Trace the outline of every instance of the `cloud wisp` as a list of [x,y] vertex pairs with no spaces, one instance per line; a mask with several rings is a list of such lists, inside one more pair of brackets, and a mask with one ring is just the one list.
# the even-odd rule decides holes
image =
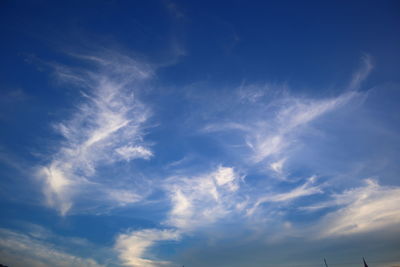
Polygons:
[[22,233],[0,228],[0,256],[2,260],[11,264],[16,267],[29,266],[47,267],[56,266],[64,267],[71,266],[97,267],[106,266],[101,264],[100,264],[91,258],[84,258],[65,252],[64,249],[46,241],[42,236],[24,234]]
[[328,213],[319,223],[320,231],[319,237],[327,237],[348,235],[361,233],[365,233],[396,225],[400,223],[400,209],[397,207],[400,202],[400,187],[388,186],[380,186],[377,181],[373,179],[365,179],[365,185],[354,189],[346,190],[342,193],[333,195],[333,200],[329,202],[319,204],[315,206],[308,207],[309,210],[317,210],[330,207],[339,207],[336,211]]
[[[154,155],[143,141],[143,126],[150,114],[148,108],[137,99],[135,93],[142,82],[151,76],[151,70],[129,58],[118,55],[109,58],[92,56],[80,58],[94,65],[91,71],[74,69],[59,65],[55,66],[55,74],[63,81],[76,86],[83,87],[81,104],[77,105],[70,118],[54,125],[57,132],[62,135],[63,139],[56,153],[52,155],[49,163],[38,170],[38,177],[43,181],[47,204],[55,208],[62,214],[66,214],[72,207],[74,196],[88,187],[102,188],[101,181],[92,179],[95,175],[97,167],[101,164],[108,165],[120,161],[129,161],[139,158],[148,159]],[[116,188],[112,188],[111,194],[106,193],[111,197],[116,194]],[[137,198],[125,198],[122,202],[126,203],[128,199],[137,202]],[[118,202],[122,199],[118,197],[114,200]]]
[[247,214],[248,216],[252,215],[256,211],[259,206],[265,203],[285,203],[296,200],[296,199],[316,194],[323,194],[322,185],[315,185],[317,178],[314,176],[308,178],[305,183],[287,192],[281,193],[276,193],[263,196],[257,199],[252,207],[247,210]]
[[319,100],[291,97],[285,98],[279,101],[280,102],[278,111],[274,111],[278,114],[267,123],[257,123],[255,129],[246,135],[246,144],[252,149],[253,153],[252,159],[254,163],[259,163],[271,157],[281,155],[293,142],[301,129],[328,112],[338,108],[349,101],[357,95],[356,91],[340,95],[337,97]]
[[239,188],[239,184],[242,178],[233,168],[221,166],[218,166],[216,169],[208,173],[192,177],[186,176],[180,176],[170,177],[165,184],[165,190],[169,197],[171,204],[171,208],[163,224],[166,229],[148,229],[132,231],[118,235],[117,240],[114,247],[123,263],[128,266],[142,266],[147,267],[169,265],[173,264],[167,261],[152,260],[149,251],[152,246],[164,241],[175,241],[204,227],[211,225],[236,211],[241,209],[234,198],[234,194]]
[[348,90],[354,91],[360,89],[360,87],[369,75],[374,67],[372,61],[371,57],[367,54],[362,57],[362,64],[359,70],[354,73],[352,78],[348,86]]
[[[368,77],[373,67],[370,56],[366,55],[362,59],[360,68],[354,72],[348,85],[343,89],[341,94],[335,96],[315,98],[304,95],[295,95],[287,84],[267,84],[262,86],[252,85],[241,85],[233,96],[220,96],[224,101],[230,103],[223,106],[225,110],[222,110],[221,105],[216,105],[213,116],[216,119],[208,120],[201,129],[201,133],[213,134],[218,133],[226,140],[234,140],[235,146],[241,148],[239,155],[245,153],[248,158],[247,165],[253,167],[257,165],[269,165],[269,169],[282,178],[284,178],[282,171],[284,164],[290,163],[290,152],[295,146],[299,139],[313,124],[327,115],[343,108],[350,103],[363,98],[366,94],[359,90],[362,84]],[[243,140],[239,146],[237,136],[242,136]],[[212,108],[207,97],[206,109]],[[244,151],[242,147],[247,147],[248,151]]]
[[193,177],[171,177],[166,187],[166,190],[172,203],[172,207],[166,223],[171,226],[189,231],[212,223],[225,216],[236,209],[236,200],[233,199],[234,195],[239,188],[239,184],[242,178],[233,168],[229,167],[219,166],[217,169],[209,173]]
[[175,230],[146,229],[143,230],[133,231],[118,235],[114,248],[118,251],[120,258],[124,266],[143,267],[153,267],[166,265],[170,262],[151,259],[150,260],[151,256],[149,255],[147,250],[157,242],[176,240],[180,239],[180,233]]

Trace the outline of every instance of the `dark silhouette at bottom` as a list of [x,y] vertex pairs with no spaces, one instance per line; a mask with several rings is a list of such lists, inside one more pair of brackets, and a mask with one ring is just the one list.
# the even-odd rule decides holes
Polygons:
[[[368,267],[367,263],[366,262],[364,257],[362,258],[363,260],[364,267]],[[326,259],[324,257],[324,261],[325,267],[329,267],[328,266]]]

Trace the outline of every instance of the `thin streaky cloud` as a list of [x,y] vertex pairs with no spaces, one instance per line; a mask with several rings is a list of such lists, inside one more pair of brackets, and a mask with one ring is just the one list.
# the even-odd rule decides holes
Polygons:
[[18,232],[0,228],[0,257],[3,261],[8,262],[16,267],[30,266],[37,267],[49,267],[56,266],[65,267],[72,266],[95,267],[107,266],[97,262],[91,258],[83,258],[66,252],[61,248],[43,239],[43,235],[37,236],[25,234]]
[[237,90],[236,98],[230,98],[223,96],[234,105],[240,107],[241,113],[223,114],[222,119],[218,118],[208,122],[201,128],[201,132],[208,133],[220,132],[223,134],[231,134],[235,131],[243,136],[244,140],[243,145],[248,147],[250,155],[250,160],[249,165],[262,164],[266,163],[270,165],[279,158],[285,158],[290,159],[288,152],[292,149],[294,144],[302,133],[302,130],[306,128],[329,113],[339,110],[356,99],[361,98],[364,93],[359,90],[361,85],[368,77],[373,67],[369,56],[364,56],[361,61],[361,67],[353,73],[351,83],[345,88],[344,92],[336,96],[317,99],[305,96],[297,96],[292,94],[290,88],[287,84],[276,85],[258,86],[254,85],[240,86]]
[[359,90],[362,84],[370,74],[374,66],[370,55],[367,54],[362,57],[362,65],[358,71],[354,73],[352,79],[349,84],[348,86],[348,90]]
[[334,200],[325,206],[340,207],[336,211],[329,213],[323,218],[318,226],[321,229],[318,237],[326,237],[347,235],[370,232],[386,228],[387,227],[396,225],[400,223],[400,211],[398,207],[400,200],[400,187],[392,186],[380,186],[377,181],[373,179],[366,179],[364,186],[344,191],[344,192],[333,196]]
[[[143,125],[150,115],[148,108],[139,101],[135,94],[140,82],[151,75],[146,69],[142,70],[139,65],[130,65],[136,62],[124,57],[119,61],[94,57],[85,58],[100,64],[97,71],[89,71],[81,75],[76,70],[64,67],[61,73],[59,68],[55,69],[57,75],[61,75],[63,79],[72,79],[72,83],[79,83],[82,79],[86,88],[81,103],[77,106],[70,119],[55,124],[54,129],[64,137],[56,154],[50,156],[51,160],[48,165],[39,167],[38,176],[42,181],[48,205],[57,209],[61,214],[65,214],[72,208],[74,196],[85,187],[89,187],[94,184],[98,185],[102,183],[91,179],[96,173],[96,169],[99,164],[111,164],[123,160],[128,161],[139,158],[148,159],[154,155],[144,144],[142,131]],[[65,76],[66,69],[74,75]],[[102,187],[107,191],[108,187]],[[112,192],[109,196],[114,196]]]
[[271,194],[263,196],[257,199],[255,203],[252,207],[247,210],[247,215],[253,215],[260,206],[265,203],[284,202],[290,202],[302,197],[318,194],[323,194],[322,185],[315,185],[317,177],[313,176],[309,178],[305,183],[287,192],[275,194]]
[[142,230],[134,231],[121,234],[118,235],[115,244],[114,248],[118,253],[121,261],[124,266],[141,267],[152,267],[170,265],[170,262],[166,261],[158,260],[152,258],[148,250],[153,245],[158,242],[167,241],[177,241],[180,237],[180,232],[173,230],[147,229]]
[[259,125],[253,132],[246,137],[246,141],[248,145],[253,151],[253,159],[254,163],[258,163],[272,156],[280,155],[287,149],[288,149],[298,133],[300,132],[300,128],[306,126],[310,123],[328,112],[338,108],[357,96],[357,92],[349,92],[334,98],[319,100],[306,99],[290,97],[281,101],[281,107],[278,111],[276,117],[272,119],[268,125],[261,123],[255,125]]
[[219,166],[217,169],[205,174],[192,177],[179,176],[169,178],[166,187],[172,206],[166,224],[179,229],[183,229],[187,231],[213,223],[235,210],[235,205],[236,201],[234,198],[235,192],[239,189],[240,185],[241,177],[233,168],[229,167]]
[[236,201],[233,196],[238,189],[241,177],[233,168],[221,166],[218,166],[216,169],[208,173],[193,177],[173,177],[169,178],[165,186],[172,206],[166,219],[163,224],[170,227],[166,229],[148,229],[133,231],[126,233],[121,233],[117,237],[114,247],[118,252],[123,265],[135,267],[149,267],[166,265],[170,266],[172,262],[156,260],[149,258],[151,248],[161,242],[178,240],[191,233],[203,227],[214,223],[238,209]]

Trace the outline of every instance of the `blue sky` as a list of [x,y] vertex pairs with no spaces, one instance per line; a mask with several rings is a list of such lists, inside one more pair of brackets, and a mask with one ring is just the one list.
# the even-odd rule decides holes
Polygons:
[[400,156],[400,107],[400,4],[396,1],[350,1],[346,2],[294,1],[265,2],[261,1],[110,1],[3,1],[0,5],[1,58],[0,93],[0,254],[1,264],[12,266],[230,266],[321,266],[325,257],[332,266],[360,266],[363,255],[372,266],[392,266],[400,264],[400,185],[398,160]]

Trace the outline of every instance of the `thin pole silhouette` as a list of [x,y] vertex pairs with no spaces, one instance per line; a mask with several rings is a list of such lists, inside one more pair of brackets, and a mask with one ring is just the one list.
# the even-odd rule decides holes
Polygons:
[[325,267],[328,267],[325,257],[324,259]]
[[363,256],[363,259],[364,267],[368,267],[368,266]]

